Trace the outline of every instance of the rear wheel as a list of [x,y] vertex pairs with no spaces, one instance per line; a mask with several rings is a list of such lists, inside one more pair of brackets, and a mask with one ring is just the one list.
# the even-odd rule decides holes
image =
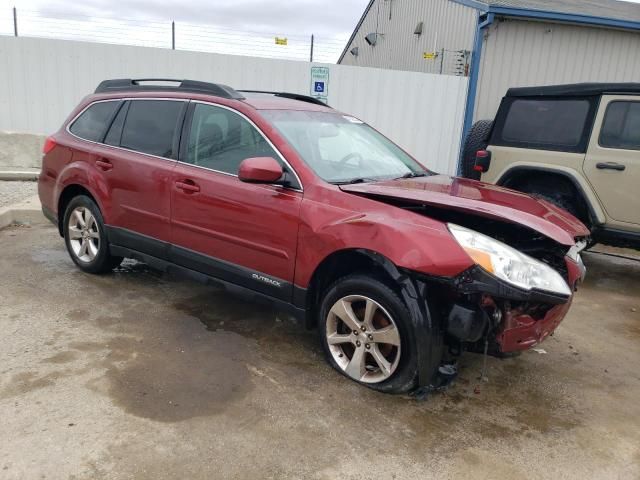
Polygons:
[[70,201],[65,211],[63,229],[66,247],[74,263],[82,270],[89,273],[105,273],[110,271],[122,262],[123,258],[110,255],[109,246],[101,213],[94,201],[86,195],[80,195]]
[[417,374],[417,356],[413,328],[407,308],[395,292],[381,281],[362,275],[355,274],[342,278],[329,287],[321,302],[320,315],[318,324],[322,344],[329,362],[334,368],[349,378],[376,390],[392,393],[405,393],[414,387]]

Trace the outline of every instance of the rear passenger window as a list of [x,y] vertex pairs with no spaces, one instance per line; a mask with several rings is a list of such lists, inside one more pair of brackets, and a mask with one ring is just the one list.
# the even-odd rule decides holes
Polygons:
[[493,145],[532,149],[579,153],[586,152],[598,98],[594,97],[532,98],[523,98],[505,97],[499,111],[490,141]]
[[618,101],[614,101],[609,104],[605,116],[602,128],[599,142],[601,146],[609,148],[622,149],[640,150],[640,102]]
[[239,115],[226,109],[204,104],[196,104],[194,110],[190,131],[186,161],[192,164],[227,173],[237,175],[240,163],[247,158],[256,157],[271,157],[280,162],[279,157],[266,140],[249,122]]
[[511,104],[502,132],[503,140],[514,143],[547,146],[576,147],[581,141],[590,107],[589,101],[585,100],[516,100]]
[[107,101],[93,104],[82,113],[73,123],[69,129],[71,133],[83,139],[98,142],[102,140],[110,122],[121,102],[117,101]]
[[174,136],[177,129],[184,103],[180,101],[158,100],[131,100],[123,129],[120,143],[122,147],[140,152],[167,158],[175,157],[174,144]]
[[110,145],[119,146],[121,138],[124,122],[128,108],[127,102],[120,108],[118,113],[113,121],[105,138],[104,143]]

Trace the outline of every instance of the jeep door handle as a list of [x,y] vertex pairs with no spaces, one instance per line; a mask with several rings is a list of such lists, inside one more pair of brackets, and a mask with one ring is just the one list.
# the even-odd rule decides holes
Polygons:
[[107,171],[113,169],[113,164],[107,160],[103,159],[104,160],[98,160],[94,163],[100,170]]
[[186,193],[195,193],[200,192],[200,187],[194,182],[190,180],[186,180],[184,181],[177,181],[175,182],[176,188],[185,192]]
[[626,168],[626,166],[618,163],[612,162],[608,162],[604,163],[597,163],[596,168],[602,170],[609,170],[624,171]]

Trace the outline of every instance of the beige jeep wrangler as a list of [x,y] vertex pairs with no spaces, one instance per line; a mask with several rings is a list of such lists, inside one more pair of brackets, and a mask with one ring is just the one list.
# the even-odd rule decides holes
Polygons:
[[640,84],[577,84],[572,85],[518,88],[510,89],[502,100],[495,121],[478,121],[472,128],[466,140],[463,154],[462,175],[542,197],[571,212],[591,229],[593,242],[619,246],[640,248]]

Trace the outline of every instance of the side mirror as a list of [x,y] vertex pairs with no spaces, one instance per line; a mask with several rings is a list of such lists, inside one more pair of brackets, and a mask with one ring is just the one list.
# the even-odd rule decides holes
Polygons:
[[240,163],[238,176],[239,180],[249,183],[266,184],[276,183],[282,179],[284,173],[281,165],[273,157],[254,157],[245,159]]

